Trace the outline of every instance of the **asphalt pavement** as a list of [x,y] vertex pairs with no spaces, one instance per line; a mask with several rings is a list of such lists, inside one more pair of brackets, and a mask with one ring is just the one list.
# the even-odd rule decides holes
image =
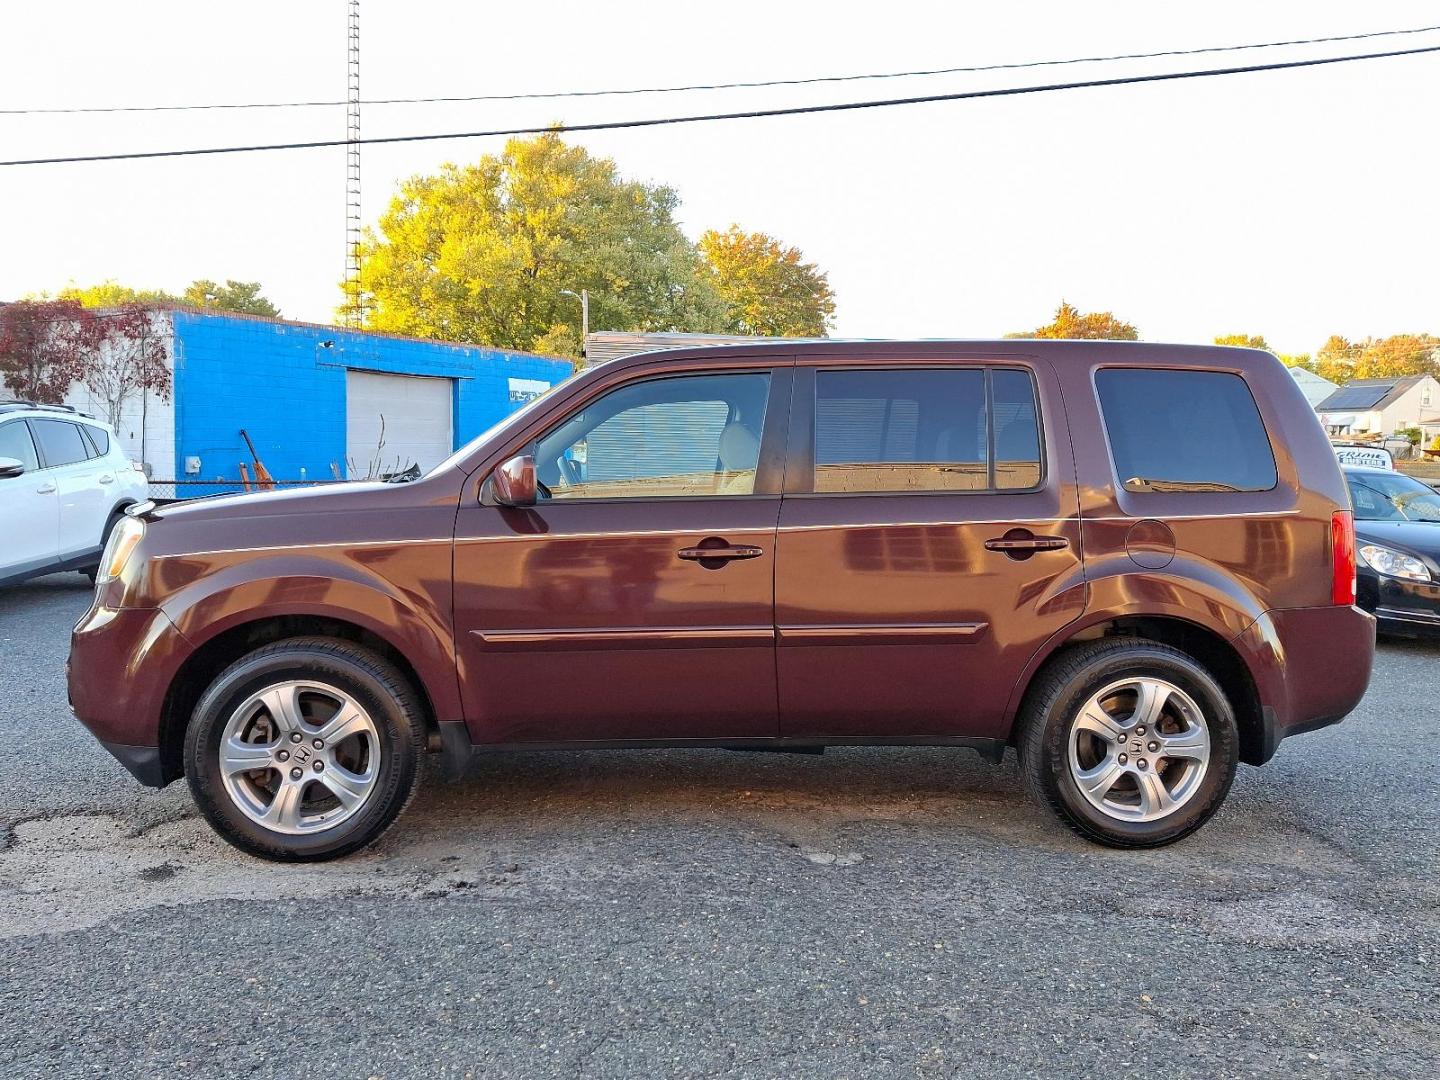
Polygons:
[[338,863],[285,868],[253,860],[222,844],[193,812],[184,782],[159,792],[139,787],[68,714],[62,677],[69,628],[90,600],[79,575],[58,575],[0,592],[0,1077],[818,1077],[1432,1077],[1440,1073],[1440,645],[1382,643],[1369,695],[1345,724],[1287,742],[1267,768],[1242,768],[1224,810],[1195,837],[1163,851],[1125,854],[1076,839],[1023,797],[1013,758],[997,768],[960,749],[845,749],[816,757],[699,750],[495,755],[458,782],[431,782],[379,847]]

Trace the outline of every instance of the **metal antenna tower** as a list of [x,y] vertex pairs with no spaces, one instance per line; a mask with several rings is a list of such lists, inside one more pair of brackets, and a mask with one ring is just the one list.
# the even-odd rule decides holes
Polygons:
[[357,326],[364,322],[360,295],[361,190],[360,63],[359,0],[349,0],[348,29],[347,143],[345,300],[344,325]]

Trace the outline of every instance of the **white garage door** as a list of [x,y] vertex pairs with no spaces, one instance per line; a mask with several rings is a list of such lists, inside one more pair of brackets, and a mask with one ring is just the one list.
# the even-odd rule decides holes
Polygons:
[[453,383],[452,379],[383,374],[352,370],[347,372],[347,441],[348,475],[353,479],[375,478],[402,471],[417,463],[423,473],[429,470],[452,453]]

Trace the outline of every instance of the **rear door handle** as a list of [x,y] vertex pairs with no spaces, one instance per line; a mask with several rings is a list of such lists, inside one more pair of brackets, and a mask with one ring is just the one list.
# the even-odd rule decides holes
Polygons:
[[763,549],[757,546],[745,545],[716,546],[694,547],[681,549],[676,553],[680,559],[699,562],[703,564],[713,561],[718,562],[753,559],[764,555]]
[[1002,537],[990,539],[984,542],[985,549],[1003,553],[1006,557],[1016,561],[1025,561],[1038,552],[1065,549],[1070,545],[1068,539],[1061,536],[1037,536],[1028,529],[1018,527],[1008,530]]
[[1014,551],[1042,551],[1063,549],[1069,547],[1069,540],[1063,537],[1048,536],[1008,537],[989,539],[983,544],[988,550],[1005,552]]
[[113,483],[114,481],[114,476],[110,474],[103,474],[98,478],[98,482],[103,485]]

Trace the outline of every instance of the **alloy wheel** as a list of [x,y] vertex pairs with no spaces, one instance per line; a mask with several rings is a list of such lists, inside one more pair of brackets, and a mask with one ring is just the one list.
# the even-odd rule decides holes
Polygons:
[[1171,682],[1150,676],[1115,681],[1094,694],[1079,711],[1069,731],[1068,761],[1072,779],[1090,805],[1112,819],[1129,822],[1151,822],[1171,815],[1193,798],[1202,785],[1210,760],[1210,736],[1203,712],[1187,693]]
[[236,807],[252,821],[270,831],[291,835],[311,833],[341,825],[363,807],[376,787],[381,758],[379,734],[372,718],[351,695],[331,685],[288,680],[268,687],[247,699],[231,714],[221,734],[217,760],[224,788]]

